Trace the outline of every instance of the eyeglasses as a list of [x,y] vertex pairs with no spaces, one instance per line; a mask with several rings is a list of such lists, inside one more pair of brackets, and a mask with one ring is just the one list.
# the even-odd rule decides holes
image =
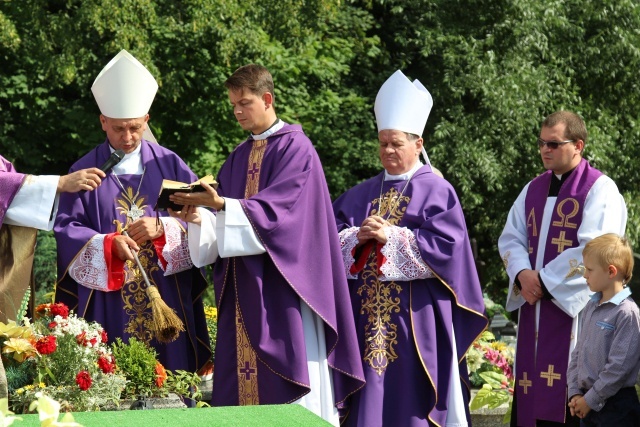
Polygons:
[[559,146],[575,142],[575,140],[557,141],[544,141],[543,139],[539,138],[538,137],[537,142],[539,148],[543,148],[546,144],[550,149],[557,149]]

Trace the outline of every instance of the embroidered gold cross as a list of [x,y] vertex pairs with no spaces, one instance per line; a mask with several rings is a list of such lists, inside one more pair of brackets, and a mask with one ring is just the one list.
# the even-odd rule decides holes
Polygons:
[[561,374],[555,373],[554,372],[554,365],[548,365],[548,369],[550,369],[546,372],[541,372],[540,375],[541,378],[546,378],[547,380],[547,384],[548,388],[553,386],[553,381],[556,380],[560,380],[561,378]]
[[523,375],[523,379],[518,382],[519,386],[522,386],[524,389],[524,394],[528,394],[528,387],[532,386],[532,381],[527,379],[527,372],[524,372]]
[[573,243],[572,242],[571,240],[566,240],[565,237],[565,230],[561,231],[560,230],[560,234],[558,238],[553,238],[550,243],[557,245],[558,247],[558,253],[562,253],[564,250],[565,246],[569,246]]

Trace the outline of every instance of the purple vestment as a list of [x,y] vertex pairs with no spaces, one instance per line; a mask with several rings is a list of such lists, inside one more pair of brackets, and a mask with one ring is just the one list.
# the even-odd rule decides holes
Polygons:
[[[408,228],[415,235],[421,258],[438,277],[409,281],[378,281],[376,254],[372,251],[357,279],[348,281],[367,384],[355,398],[345,425],[354,426],[444,426],[447,414],[452,362],[452,324],[455,332],[459,371],[466,408],[469,397],[468,376],[464,354],[487,325],[482,294],[462,210],[455,192],[449,183],[434,174],[429,166],[422,166],[409,181],[383,181],[383,173],[350,189],[334,202],[334,210],[339,231],[360,225],[369,215],[380,215],[395,226]],[[395,200],[381,209],[381,198]]]
[[[573,318],[549,300],[543,298],[540,302],[540,312],[538,330],[535,324],[536,305],[524,304],[520,310],[519,327],[516,360],[516,376],[517,420],[519,426],[534,427],[537,419],[564,423],[566,414],[567,388],[566,372],[568,367]],[[562,185],[558,194],[550,222],[546,242],[540,242],[539,238],[542,221],[552,176],[552,171],[547,171],[530,182],[525,201],[530,264],[535,267],[539,244],[545,245],[543,267],[566,249],[579,245],[578,232],[582,221],[585,199],[592,186],[602,173],[588,164],[587,160],[583,159]]]
[[25,178],[25,175],[18,173],[10,162],[0,155],[0,227],[3,223],[4,217],[8,208],[21,186]]
[[[87,320],[99,322],[107,331],[110,342],[119,336],[126,342],[130,336],[153,346],[158,353],[159,361],[170,370],[180,369],[194,372],[203,367],[211,355],[202,299],[206,284],[200,269],[194,268],[165,277],[160,267],[153,242],[146,242],[140,246],[139,257],[151,282],[156,285],[162,298],[167,305],[175,310],[183,322],[185,329],[176,341],[168,344],[159,344],[149,328],[152,318],[151,307],[145,291],[146,285],[133,262],[125,262],[125,283],[120,291],[108,292],[93,290],[78,284],[68,275],[68,268],[92,237],[98,234],[107,234],[117,232],[130,221],[125,212],[135,209],[141,209],[145,216],[156,216],[153,210],[163,178],[183,182],[194,182],[197,178],[176,154],[157,144],[151,144],[144,140],[141,143],[141,161],[145,170],[143,175],[118,175],[119,179],[126,191],[121,188],[112,172],[95,191],[76,193],[63,193],[60,197],[59,209],[54,229],[58,247],[58,281],[56,291],[56,301],[63,302]],[[109,142],[105,141],[74,164],[71,171],[102,165],[110,155]]]
[[[328,361],[332,375],[336,404],[343,408],[348,397],[361,388],[364,382],[340,249],[339,239],[335,229],[330,199],[322,167],[316,152],[299,125],[285,125],[282,129],[267,138],[266,143],[249,139],[236,147],[220,170],[218,178],[220,195],[238,200],[267,252],[259,255],[217,259],[214,268],[214,281],[218,312],[218,327],[212,404],[216,406],[247,404],[279,404],[293,402],[309,392],[309,378],[300,304],[301,299],[323,320]],[[236,341],[241,334],[246,337],[244,349]],[[247,359],[246,366],[241,363],[243,354],[256,355]],[[244,376],[251,385],[245,386]]]

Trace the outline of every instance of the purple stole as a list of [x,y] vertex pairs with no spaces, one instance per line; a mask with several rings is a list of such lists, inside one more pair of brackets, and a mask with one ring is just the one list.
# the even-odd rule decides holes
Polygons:
[[[536,342],[535,317],[536,305],[524,304],[520,310],[520,314],[516,358],[516,370],[517,416],[518,426],[527,427],[535,427],[537,419],[565,423],[567,385],[566,374],[568,366],[573,318],[568,315],[550,300],[541,299],[539,322],[537,334],[541,339]],[[583,158],[579,165],[562,185],[553,210],[545,247],[543,266],[548,264],[567,248],[579,246],[577,233],[581,223],[585,199],[592,186],[602,173],[589,165]],[[539,233],[553,171],[547,171],[533,180],[529,186],[525,201],[525,208],[529,246],[530,265],[535,268],[539,242]]]

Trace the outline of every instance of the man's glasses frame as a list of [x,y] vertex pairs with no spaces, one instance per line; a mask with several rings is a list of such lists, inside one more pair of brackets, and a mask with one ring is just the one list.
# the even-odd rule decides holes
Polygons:
[[576,142],[575,140],[555,141],[546,141],[538,137],[537,142],[539,148],[543,148],[546,144],[550,149],[557,149],[559,146],[567,144]]

